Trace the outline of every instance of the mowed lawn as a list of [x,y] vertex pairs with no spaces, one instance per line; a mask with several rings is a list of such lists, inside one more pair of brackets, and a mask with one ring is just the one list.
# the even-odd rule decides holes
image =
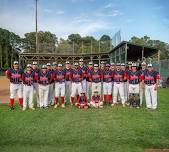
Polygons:
[[18,104],[15,106],[15,111],[9,111],[8,105],[0,105],[0,152],[15,152],[13,151],[22,152],[35,152],[39,151],[44,152],[49,152],[53,151],[60,152],[114,152],[142,152],[149,148],[156,148],[158,149],[169,148],[169,89],[159,89],[158,95],[159,105],[157,111],[146,110],[145,107],[140,109],[135,109],[127,107],[125,108],[118,106],[112,108],[108,106],[102,109],[80,109],[68,107],[64,109],[59,108],[57,109],[50,108],[46,110],[39,110],[33,111],[29,110],[24,112],[20,110]]

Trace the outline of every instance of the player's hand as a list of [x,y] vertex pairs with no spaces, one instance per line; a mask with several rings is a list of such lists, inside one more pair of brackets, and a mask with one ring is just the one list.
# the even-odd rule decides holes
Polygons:
[[157,87],[157,83],[154,88],[154,90],[157,90],[158,86]]

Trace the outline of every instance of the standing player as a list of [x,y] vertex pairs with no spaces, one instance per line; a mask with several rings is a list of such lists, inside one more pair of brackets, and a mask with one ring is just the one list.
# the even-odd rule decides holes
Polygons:
[[65,99],[66,97],[65,101],[66,103],[66,99],[70,98],[71,90],[71,85],[72,85],[70,80],[71,72],[72,74],[72,69],[69,61],[66,61],[65,70],[66,77],[65,80],[66,80],[65,83],[65,89],[66,87],[65,94]]
[[[140,106],[142,106],[143,98],[144,92],[144,88],[142,86],[140,89]],[[142,76],[146,70],[146,63],[144,62],[142,62],[141,66],[142,66],[140,71],[141,73]]]
[[33,93],[34,89],[33,84],[34,84],[34,80],[37,80],[38,78],[37,74],[36,76],[35,74],[32,70],[32,66],[33,65],[29,64],[27,66],[27,70],[24,74],[23,72],[22,78],[23,84],[23,111],[27,109],[27,107],[28,105],[30,109],[35,110],[33,102]]
[[50,85],[53,78],[53,77],[48,71],[47,73],[47,68],[45,64],[44,66],[43,64],[42,69],[39,73],[39,78],[38,76],[39,82],[39,96],[40,104],[40,108],[48,108],[48,101],[49,89],[49,85]]
[[[37,105],[35,106],[40,107],[39,98],[39,85],[37,80],[35,78],[34,80],[33,86],[34,88],[34,93],[36,96],[36,98],[37,102],[36,100]],[[37,63],[35,60],[32,65],[32,72],[34,73],[35,77],[37,77],[40,71],[38,67],[37,68]]]
[[72,107],[74,103],[74,98],[77,94],[77,99],[78,99],[80,94],[82,91],[82,85],[81,83],[83,79],[83,74],[81,70],[78,66],[78,65],[77,61],[75,64],[74,62],[74,69],[72,69],[72,73],[71,74],[70,79],[72,82],[72,88],[71,90],[70,103]]
[[149,109],[153,109],[153,110],[157,109],[157,89],[159,85],[160,76],[158,72],[153,70],[152,64],[148,64],[148,70],[145,71],[142,76],[142,79],[145,85],[145,91],[146,107]]
[[23,93],[22,78],[21,80],[23,72],[21,69],[19,69],[18,61],[14,61],[13,66],[13,68],[11,68],[7,69],[6,74],[7,77],[10,81],[10,103],[9,103],[11,111],[12,110],[14,110],[14,98],[16,97],[16,93],[18,95],[19,99],[20,108],[22,108],[23,104]]
[[87,86],[86,79],[87,71],[87,67],[85,66],[82,58],[79,60],[79,65],[81,66],[79,66],[83,74],[82,86],[82,90],[86,93],[86,86],[87,88],[86,84]]
[[116,70],[114,70],[113,75],[114,79],[114,83],[113,98],[113,102],[112,106],[117,103],[117,99],[118,93],[119,93],[123,107],[125,107],[125,103],[124,92],[124,80],[126,80],[126,75],[125,71],[121,70],[120,68],[121,64],[119,63],[117,63],[116,66]]
[[[105,67],[105,62],[103,61],[101,61],[100,65],[100,69],[101,73],[104,71]],[[103,82],[101,80],[101,95],[100,93],[101,97],[102,102],[103,100]]]
[[102,73],[103,85],[103,89],[104,101],[104,105],[106,105],[106,101],[108,96],[108,101],[110,105],[112,102],[112,82],[113,78],[112,75],[113,77],[112,70],[110,70],[110,66],[111,65],[107,64],[106,65],[105,71],[104,69]]
[[[53,78],[51,84],[52,88],[51,86],[52,89],[50,90],[52,91],[51,94],[52,98],[51,96],[51,105],[52,107],[55,103],[55,83]],[[54,62],[53,62],[52,66],[53,65],[52,70],[52,74],[54,77],[55,72],[56,74],[57,68],[57,64],[58,63]]]
[[87,83],[87,94],[88,100],[90,100],[89,93],[90,95],[92,83],[90,79],[90,76],[93,69],[93,63],[91,62],[89,62],[88,66],[86,79]]
[[141,83],[140,84],[141,80],[141,75],[140,71],[137,71],[137,67],[136,63],[133,63],[132,66],[132,70],[128,72],[127,77],[127,78],[129,82],[129,98],[130,104],[131,106],[139,108],[140,105],[139,94],[140,89],[141,85],[140,87]]
[[94,64],[94,68],[92,72],[91,71],[90,79],[92,83],[92,96],[94,93],[94,91],[98,91],[98,94],[101,95],[101,86],[102,78],[102,74],[98,67],[98,64]]
[[[49,85],[49,90],[48,101],[48,105],[51,105],[52,101],[52,97],[54,88],[54,81],[52,80]],[[47,63],[47,71],[51,77],[53,74],[53,73],[51,69],[51,64],[49,63]]]
[[54,108],[57,108],[59,104],[59,96],[61,96],[62,103],[61,106],[63,108],[65,108],[65,100],[64,102],[65,98],[65,79],[66,73],[65,75],[65,70],[62,69],[62,64],[58,64],[58,68],[54,76],[55,84],[55,95],[56,103]]
[[115,69],[115,63],[111,63],[110,66],[111,64],[110,68],[113,72]]
[[[128,93],[129,89],[128,87],[129,87],[127,79],[125,80],[124,81],[124,95],[125,101],[127,104],[128,99],[129,91]],[[125,65],[125,63],[121,63],[121,69],[125,72],[127,73]],[[129,72],[129,71],[128,70],[128,72]]]
[[128,62],[128,69],[127,70],[131,71],[132,69],[132,62],[130,62],[132,61]]

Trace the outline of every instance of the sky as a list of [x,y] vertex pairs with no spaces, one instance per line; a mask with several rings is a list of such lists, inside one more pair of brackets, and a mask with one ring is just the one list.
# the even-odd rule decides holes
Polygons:
[[[116,32],[120,30],[121,34],[122,40],[129,40],[133,36],[142,37],[145,35],[151,36],[150,37],[155,40],[160,40],[169,43],[169,0],[38,0],[38,30],[47,31],[54,33],[58,37],[67,38],[68,35],[74,33],[78,33],[84,36],[88,35],[96,37],[98,40],[103,34],[107,34],[112,38]],[[0,27],[7,29],[23,37],[25,33],[35,31],[35,0],[0,0]]]

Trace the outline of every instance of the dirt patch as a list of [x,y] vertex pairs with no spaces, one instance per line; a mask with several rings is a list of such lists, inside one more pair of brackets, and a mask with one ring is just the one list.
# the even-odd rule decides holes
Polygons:
[[8,103],[9,101],[9,80],[4,76],[0,76],[0,103]]

